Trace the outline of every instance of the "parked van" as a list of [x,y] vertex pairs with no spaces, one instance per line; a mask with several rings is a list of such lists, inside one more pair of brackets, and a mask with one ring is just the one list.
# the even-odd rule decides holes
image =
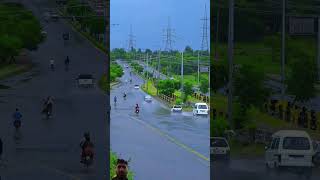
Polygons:
[[266,149],[265,156],[265,161],[267,168],[293,167],[307,169],[311,171],[313,165],[312,160],[314,153],[311,137],[304,131],[292,130],[280,130],[272,135],[272,140],[270,144]]
[[193,115],[208,115],[209,111],[209,108],[207,104],[205,103],[195,103],[194,107],[193,108]]

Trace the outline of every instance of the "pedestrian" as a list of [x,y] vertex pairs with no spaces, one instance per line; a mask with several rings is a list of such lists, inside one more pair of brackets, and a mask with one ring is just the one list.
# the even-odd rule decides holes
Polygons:
[[126,160],[122,159],[118,159],[117,161],[116,170],[116,176],[111,179],[114,180],[128,180],[127,176],[128,172],[128,162]]

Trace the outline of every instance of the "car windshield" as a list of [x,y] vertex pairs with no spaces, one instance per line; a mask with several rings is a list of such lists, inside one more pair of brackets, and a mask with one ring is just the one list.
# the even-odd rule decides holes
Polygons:
[[207,106],[205,105],[198,105],[198,109],[207,109]]
[[223,139],[213,138],[213,140],[211,146],[214,147],[228,147],[228,146],[227,142]]
[[310,148],[310,144],[308,138],[304,137],[286,137],[285,139],[284,137],[283,145],[283,149],[296,150],[309,150]]
[[174,106],[174,108],[181,108],[181,106]]

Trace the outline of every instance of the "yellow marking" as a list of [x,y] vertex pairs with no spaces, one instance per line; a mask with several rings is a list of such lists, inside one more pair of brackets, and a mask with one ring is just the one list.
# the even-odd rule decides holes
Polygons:
[[206,161],[206,162],[210,162],[209,158],[206,157],[200,153],[185,145],[174,138],[163,132],[159,129],[154,127],[143,121],[133,117],[130,117],[133,119],[141,123],[155,131],[158,132],[161,136],[165,137],[172,142],[180,147],[193,154],[194,154],[200,158]]

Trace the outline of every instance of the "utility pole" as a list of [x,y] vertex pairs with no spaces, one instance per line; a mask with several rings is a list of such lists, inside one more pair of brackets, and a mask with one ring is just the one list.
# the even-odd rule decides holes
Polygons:
[[160,55],[161,51],[159,49],[158,56],[158,70],[157,83],[157,96],[158,94],[158,88],[160,77],[160,57],[161,53]]
[[217,12],[217,18],[216,25],[217,23],[216,28],[216,33],[215,48],[215,59],[217,60],[218,59],[218,55],[217,48],[219,40],[218,37],[219,39],[219,25],[220,11],[220,7],[218,7]]
[[183,56],[183,51],[181,54],[181,91],[183,91],[183,80],[184,68],[183,70],[184,66],[183,61],[184,63]]
[[199,87],[200,84],[200,54],[198,50],[198,78],[197,81]]
[[318,81],[320,81],[320,17],[318,17],[318,41],[317,45],[318,45],[317,61],[318,69],[317,68],[318,72]]
[[201,48],[202,52],[204,51],[208,52],[205,54],[208,55],[209,48],[208,43],[208,36],[207,32],[208,28],[208,20],[207,16],[206,5],[205,6],[205,12],[204,16],[201,20],[203,21],[202,32],[202,43]]
[[284,100],[285,94],[285,39],[286,33],[285,35],[286,15],[286,0],[282,0],[282,31],[282,47],[281,68],[281,77],[282,87],[281,92],[282,100]]
[[233,119],[232,115],[233,111],[233,71],[233,58],[234,40],[234,0],[229,0],[229,25],[228,29],[229,33],[228,38],[228,56],[229,70],[229,74],[228,93],[228,120],[231,127],[233,127],[232,125]]
[[172,49],[172,45],[174,42],[173,38],[174,30],[171,28],[170,17],[168,19],[168,25],[166,29],[165,30],[165,35],[164,33],[165,41],[164,39],[165,43],[165,47],[164,50],[170,52],[171,52],[173,48]]
[[149,75],[148,77],[149,73],[149,67],[148,62],[149,64],[148,60],[149,62],[148,52],[147,55],[147,66],[146,70],[147,74],[147,92],[148,90],[148,86],[149,86],[148,84],[149,80],[148,82],[149,79]]

